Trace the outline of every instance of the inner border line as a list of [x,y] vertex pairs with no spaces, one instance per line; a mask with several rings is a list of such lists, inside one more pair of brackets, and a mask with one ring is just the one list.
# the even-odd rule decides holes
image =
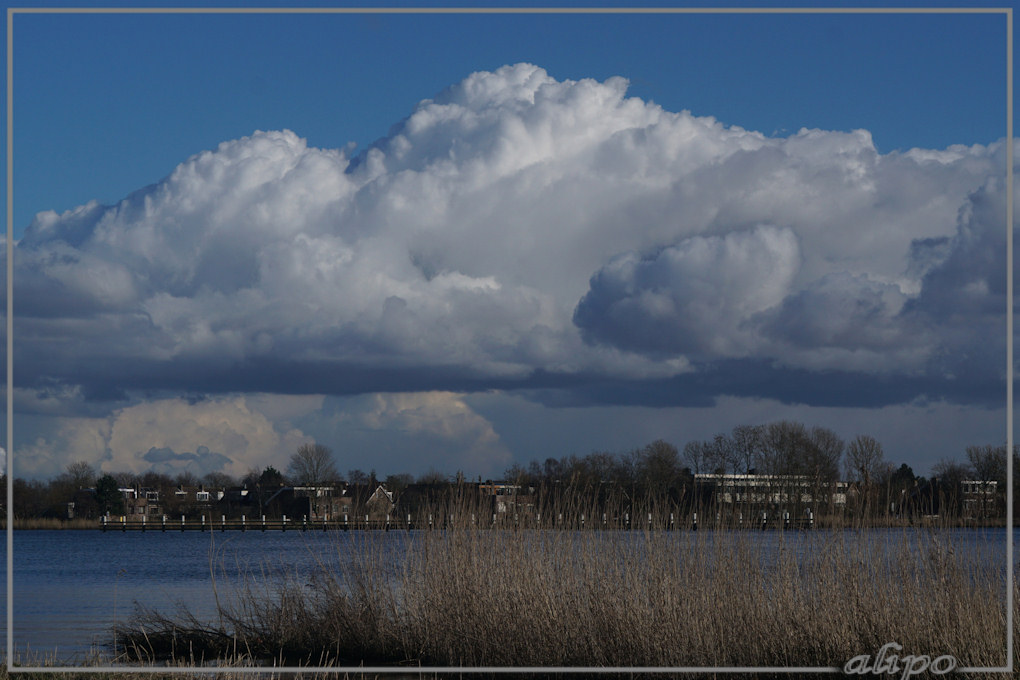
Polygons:
[[828,8],[796,7],[778,8],[634,7],[497,7],[489,8],[433,7],[335,7],[331,8],[285,7],[248,8],[238,7],[152,7],[40,8],[8,7],[7,12],[7,214],[6,255],[7,277],[6,309],[7,357],[6,395],[7,553],[6,633],[7,669],[10,674],[67,672],[88,673],[251,673],[260,674],[286,672],[367,673],[454,673],[458,672],[507,673],[713,673],[841,673],[842,669],[835,667],[447,667],[440,666],[370,667],[225,667],[174,668],[116,666],[102,667],[60,666],[34,667],[9,665],[13,655],[13,272],[13,21],[15,14],[370,14],[617,14],[875,14],[1005,14],[1007,33],[1006,228],[1007,246],[1007,347],[1006,394],[1007,446],[1007,518],[1006,573],[1007,603],[1006,665],[1002,667],[958,668],[958,672],[1012,673],[1014,665],[1013,634],[1013,415],[1013,180],[1013,13],[1011,7],[890,7],[880,8],[840,7]]

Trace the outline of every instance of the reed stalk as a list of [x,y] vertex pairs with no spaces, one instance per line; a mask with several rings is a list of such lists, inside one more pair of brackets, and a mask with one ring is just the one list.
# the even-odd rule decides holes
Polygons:
[[144,610],[119,634],[134,658],[149,662],[199,652],[205,658],[279,659],[289,665],[510,666],[742,667],[839,666],[860,653],[876,653],[884,643],[895,642],[912,654],[954,655],[962,666],[1002,666],[1005,662],[1005,567],[989,557],[992,546],[963,550],[941,529],[904,529],[899,532],[844,529],[783,533],[726,530],[666,531],[668,512],[654,509],[649,531],[646,512],[630,514],[632,531],[602,529],[601,520],[580,528],[557,526],[558,518],[593,512],[579,505],[541,508],[530,526],[503,516],[494,528],[484,506],[453,499],[414,519],[421,528],[432,515],[434,531],[400,532],[401,540],[380,532],[336,532],[333,549],[338,559],[323,559],[315,574],[271,583],[249,579],[220,611],[218,624]]

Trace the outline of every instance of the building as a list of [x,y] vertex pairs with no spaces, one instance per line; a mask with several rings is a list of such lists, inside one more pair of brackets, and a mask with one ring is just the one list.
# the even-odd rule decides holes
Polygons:
[[848,486],[847,482],[826,482],[804,475],[780,475],[705,473],[695,475],[695,486],[712,489],[712,501],[718,505],[782,506],[799,504],[806,505],[842,507],[846,505]]

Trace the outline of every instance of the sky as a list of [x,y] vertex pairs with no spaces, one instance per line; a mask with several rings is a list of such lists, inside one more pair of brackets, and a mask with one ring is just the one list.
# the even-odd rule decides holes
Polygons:
[[745,425],[789,419],[880,439],[890,460],[924,474],[940,459],[961,458],[966,445],[1005,442],[1005,18],[1001,15],[256,15],[18,14],[14,20],[14,463],[17,476],[45,478],[82,459],[105,471],[229,472],[284,465],[297,446],[313,440],[334,450],[338,468],[498,478],[510,464],[599,450],[621,453],[662,438],[679,446]]

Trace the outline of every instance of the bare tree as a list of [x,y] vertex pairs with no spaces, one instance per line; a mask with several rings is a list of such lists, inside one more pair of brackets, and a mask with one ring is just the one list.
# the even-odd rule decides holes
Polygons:
[[221,471],[212,471],[203,476],[201,481],[207,488],[214,489],[221,488],[225,489],[236,485],[236,480],[228,474]]
[[940,507],[940,514],[959,514],[963,507],[962,482],[973,476],[973,471],[968,466],[949,460],[942,459],[932,467],[933,481],[935,482],[939,497]]
[[96,471],[90,463],[80,460],[68,464],[65,470],[68,479],[73,489],[79,489],[92,487],[96,480]]
[[710,444],[702,441],[690,441],[685,444],[682,454],[683,460],[694,474],[697,475],[708,471],[713,457]]
[[739,425],[734,427],[730,439],[732,443],[734,454],[738,459],[743,473],[749,473],[758,466],[762,445],[764,428],[760,426]]
[[865,487],[869,487],[881,471],[884,460],[884,453],[881,444],[875,439],[868,435],[857,435],[846,448],[846,472],[849,479],[862,483]]
[[849,479],[858,483],[861,487],[864,510],[866,514],[871,505],[875,482],[880,476],[884,468],[884,453],[881,444],[874,438],[868,435],[857,435],[846,448],[846,472]]
[[291,456],[287,469],[287,473],[295,484],[312,486],[335,480],[340,476],[334,464],[332,453],[328,447],[315,443],[307,443],[300,446],[296,452]]
[[655,497],[661,497],[669,489],[676,485],[680,473],[679,456],[677,448],[673,445],[661,439],[648,444],[641,451],[637,468],[640,481],[647,492]]
[[845,446],[843,440],[834,432],[827,428],[815,426],[810,430],[810,446],[805,448],[806,457],[803,463],[806,473],[811,478],[812,486],[812,502],[818,505],[830,500],[832,496],[833,485],[838,481],[841,460]]
[[985,445],[981,446],[966,446],[966,455],[969,463],[974,472],[976,478],[981,481],[995,481],[1002,485],[1006,482],[1006,446],[1001,446]]

